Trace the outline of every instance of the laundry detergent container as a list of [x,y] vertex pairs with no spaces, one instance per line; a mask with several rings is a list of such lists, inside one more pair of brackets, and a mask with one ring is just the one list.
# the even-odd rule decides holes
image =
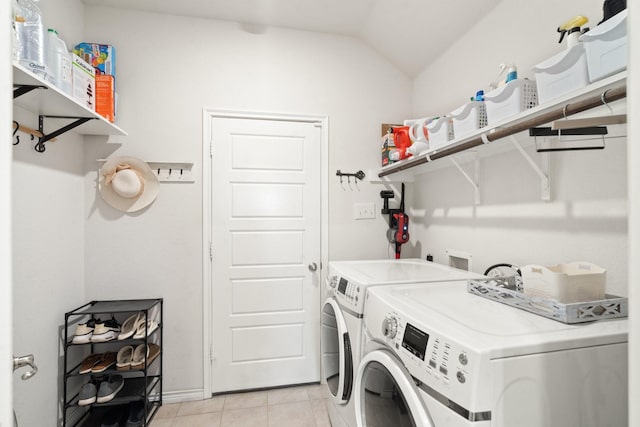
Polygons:
[[584,43],[589,77],[590,81],[593,82],[626,69],[627,63],[627,10],[625,9],[591,30],[581,36],[580,40]]
[[572,47],[549,58],[532,68],[536,78],[538,101],[542,104],[566,94],[584,87],[590,83],[587,68],[587,61],[585,51],[584,43],[578,43]]
[[429,136],[429,143],[430,149],[433,149],[441,147],[447,144],[454,137],[451,117],[444,116],[442,117],[435,118],[426,125]]
[[448,114],[451,116],[453,127],[453,133],[456,139],[466,136],[487,125],[487,118],[485,104],[483,101],[471,101]]
[[526,110],[534,107],[538,105],[538,99],[535,81],[527,79],[515,79],[496,89],[484,95],[485,101],[488,125],[492,125],[502,120],[518,114]]

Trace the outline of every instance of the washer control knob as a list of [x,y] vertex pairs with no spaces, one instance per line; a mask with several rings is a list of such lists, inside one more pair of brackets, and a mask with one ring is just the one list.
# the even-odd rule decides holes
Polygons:
[[466,378],[463,372],[459,371],[456,374],[456,376],[459,382],[463,384],[464,383],[466,382]]
[[383,320],[382,327],[382,332],[384,336],[389,338],[393,338],[396,336],[398,323],[396,318],[392,316],[388,316]]
[[329,284],[330,288],[335,288],[337,285],[337,280],[338,282],[337,276],[332,276],[329,281]]
[[468,361],[468,358],[466,353],[465,352],[461,352],[458,357],[459,361],[462,365],[467,365]]

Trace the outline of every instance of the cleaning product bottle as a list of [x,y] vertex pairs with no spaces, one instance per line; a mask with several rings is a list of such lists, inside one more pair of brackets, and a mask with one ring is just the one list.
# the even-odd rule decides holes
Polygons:
[[45,57],[46,55],[46,43],[42,15],[34,0],[17,0],[18,5],[18,9],[14,15],[14,20],[18,45],[17,53],[20,64],[34,73],[46,78],[47,72]]
[[[499,67],[498,77],[499,81],[498,80],[497,86],[493,81],[490,85],[490,88],[497,87],[502,87],[507,83],[518,78],[517,67],[513,64],[500,64]],[[503,77],[506,73],[506,75],[503,79]]]
[[50,81],[64,92],[71,95],[72,89],[72,63],[70,55],[65,42],[58,35],[56,29],[48,29],[48,68],[50,71],[49,76],[51,76]]
[[563,41],[564,37],[567,36],[567,48],[571,48],[579,42],[579,36],[589,30],[588,26],[583,29],[581,27],[588,22],[588,18],[584,16],[579,15],[567,21],[558,27],[557,30],[560,34],[559,44]]

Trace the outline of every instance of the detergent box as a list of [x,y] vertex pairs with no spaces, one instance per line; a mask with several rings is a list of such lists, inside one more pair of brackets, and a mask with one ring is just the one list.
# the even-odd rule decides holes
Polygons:
[[73,98],[77,100],[82,105],[92,111],[95,111],[95,69],[81,58],[75,54],[73,54],[72,71],[72,92]]
[[381,156],[382,154],[381,163],[382,166],[386,166],[391,164],[398,160],[397,151],[395,148],[394,140],[394,136],[392,131],[393,127],[402,125],[386,124],[382,124],[381,127]]
[[73,52],[96,69],[96,74],[110,75],[115,76],[116,74],[116,51],[114,47],[110,45],[82,42],[74,47]]
[[97,74],[95,77],[96,95],[96,104],[95,111],[109,121],[113,123],[115,120],[115,80],[114,76]]

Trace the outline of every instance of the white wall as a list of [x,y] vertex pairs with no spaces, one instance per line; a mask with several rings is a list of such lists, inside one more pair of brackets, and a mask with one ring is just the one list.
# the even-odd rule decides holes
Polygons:
[[[11,156],[12,149],[10,142],[11,129],[9,120],[5,120],[2,128],[0,141],[0,234],[2,238],[0,242],[0,287],[0,358],[3,362],[3,366],[0,370],[0,425],[10,425],[13,419],[12,408],[13,399],[12,390],[12,375],[10,360],[13,352],[12,333],[12,281],[11,262],[12,258],[11,241]],[[9,61],[3,60],[2,72],[0,72],[0,117],[10,117],[12,113],[12,105],[10,101],[10,96],[12,81]],[[0,58],[10,58],[11,53],[10,36],[10,27],[6,25],[0,25]],[[3,1],[0,5],[0,22],[10,22],[10,5]]]
[[[550,265],[577,260],[591,261],[607,269],[607,290],[611,293],[627,296],[627,212],[626,137],[607,140],[605,150],[551,154],[552,202],[541,202],[540,181],[521,155],[514,150],[481,160],[480,184],[482,204],[475,206],[471,187],[457,169],[450,167],[423,175],[414,183],[412,237],[423,253],[431,252],[437,261],[446,262],[445,249],[456,249],[473,254],[473,270],[480,272],[494,263],[503,262]],[[589,17],[592,26],[602,18],[601,1],[533,2],[519,0],[503,2],[431,66],[417,78],[414,90],[414,116],[424,116],[451,111],[491,79],[498,63],[516,61],[521,75],[533,77],[530,67],[558,51],[556,26],[579,12]],[[521,134],[518,139],[528,146],[528,152],[540,163],[530,138]],[[623,125],[609,129],[618,134],[627,135]]]
[[[82,137],[72,133],[48,145],[45,153],[36,153],[27,135],[23,134],[21,143],[13,149],[13,261],[14,280],[13,285],[13,342],[15,355],[34,354],[39,373],[27,382],[20,381],[20,375],[14,375],[14,404],[21,425],[41,425],[44,414],[53,426],[59,404],[57,399],[62,386],[63,325],[65,312],[84,304],[84,193]],[[14,119],[27,126],[36,127],[38,117],[14,107]],[[33,410],[33,401],[38,401],[38,411]]]
[[[628,265],[629,271],[629,283],[636,284],[640,281],[640,265],[637,261],[640,256],[640,167],[640,147],[636,144],[630,144],[629,149],[628,167],[629,171],[629,249]],[[638,310],[640,306],[640,292],[637,285],[629,287],[630,311],[629,360],[636,361],[640,359],[640,326]],[[629,117],[637,117],[640,112],[640,78],[638,78],[640,67],[640,55],[630,55],[629,68],[629,83],[628,87],[629,99]],[[640,8],[636,2],[630,2],[629,9],[629,39],[630,45],[637,53],[637,48],[640,44],[640,32],[637,27],[640,23]],[[629,397],[629,402],[637,402],[640,398],[640,370],[637,363],[631,363],[629,377],[630,390]],[[630,405],[630,427],[640,427],[640,405]],[[634,120],[629,123],[629,140],[638,141],[640,137],[640,121]]]
[[[386,257],[385,224],[381,217],[373,221],[352,220],[354,202],[379,200],[379,187],[362,182],[359,191],[342,190],[334,171],[354,172],[379,167],[379,123],[400,120],[410,114],[411,81],[373,51],[355,39],[312,33],[274,29],[250,32],[236,24],[218,21],[86,7],[86,39],[117,45],[117,90],[119,94],[118,124],[130,134],[121,138],[90,138],[85,150],[86,182],[86,298],[165,297],[165,391],[172,392],[198,390],[202,388],[202,186],[202,108],[329,115],[330,189],[329,247],[331,259]],[[96,192],[96,160],[113,154],[138,156],[148,161],[168,160],[194,162],[195,184],[162,184],[158,199],[144,212],[125,216],[108,207]]]
[[[62,388],[62,327],[64,323],[64,313],[84,303],[84,209],[83,138],[75,133],[68,133],[58,137],[57,142],[47,144],[46,153],[36,153],[28,135],[20,133],[22,142],[13,148],[12,178],[13,182],[12,213],[13,251],[13,346],[15,355],[34,354],[39,370],[37,375],[25,382],[20,379],[23,369],[13,375],[14,403],[20,425],[57,425],[56,420],[62,417],[58,403]],[[57,28],[66,40],[80,40],[82,36],[82,4],[78,1],[69,1],[56,8],[46,1],[40,4],[47,27]],[[38,128],[38,116],[15,107],[13,118],[25,126]]]

